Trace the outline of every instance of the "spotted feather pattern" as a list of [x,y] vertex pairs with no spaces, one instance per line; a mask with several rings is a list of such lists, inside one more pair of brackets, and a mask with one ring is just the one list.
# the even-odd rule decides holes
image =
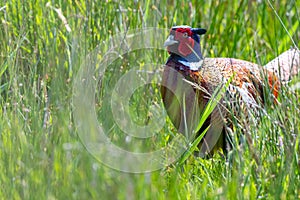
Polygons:
[[[206,136],[199,146],[201,146],[201,155],[214,151],[218,148],[225,145],[224,139],[225,131],[225,127],[232,127],[232,119],[234,118],[245,126],[251,121],[253,121],[255,115],[263,102],[263,94],[264,82],[262,78],[265,75],[270,80],[269,84],[273,86],[273,98],[277,97],[279,83],[274,74],[268,71],[264,71],[263,68],[253,63],[237,59],[227,58],[204,58],[202,66],[197,70],[192,70],[181,63],[171,59],[167,63],[164,71],[163,80],[165,85],[171,84],[173,88],[185,88],[188,86],[179,86],[187,83],[193,86],[197,93],[198,102],[201,113],[215,90],[220,84],[225,84],[231,78],[233,78],[224,96],[214,112],[209,118],[200,132],[209,125],[211,125],[208,131],[212,133]],[[180,119],[182,109],[179,104],[171,109],[166,108],[168,113],[175,126],[182,132],[186,128],[181,124],[185,124]],[[176,99],[168,89],[163,87],[162,94],[165,105],[171,105],[170,100]],[[199,113],[195,114],[192,109],[188,110],[187,119],[194,119]],[[170,73],[169,69],[172,69],[184,77],[184,79],[180,78],[174,78],[176,75]],[[192,104],[196,102],[191,103],[192,96],[186,95],[187,105]],[[214,149],[209,146],[201,145],[213,141]],[[247,117],[241,117],[248,120],[241,122],[238,116],[242,114]],[[218,138],[220,141],[211,137],[217,135],[223,136]],[[189,127],[194,123],[190,122]]]

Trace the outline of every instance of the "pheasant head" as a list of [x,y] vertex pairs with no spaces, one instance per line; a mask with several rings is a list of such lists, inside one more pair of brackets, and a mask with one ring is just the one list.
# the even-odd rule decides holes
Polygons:
[[191,66],[191,70],[193,70],[193,66],[196,66],[194,65],[189,65],[192,63],[197,63],[201,61],[202,59],[202,55],[200,45],[200,39],[199,35],[205,34],[206,30],[202,28],[192,28],[188,26],[175,26],[171,28],[169,36],[165,42],[164,45],[173,59],[175,58],[184,65],[187,66]]

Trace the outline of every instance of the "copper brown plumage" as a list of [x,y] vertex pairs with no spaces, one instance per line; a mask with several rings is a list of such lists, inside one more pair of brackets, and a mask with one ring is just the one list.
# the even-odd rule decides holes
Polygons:
[[167,47],[170,56],[164,68],[161,91],[164,104],[168,114],[175,127],[182,133],[192,132],[197,125],[201,113],[204,109],[211,97],[211,96],[218,86],[223,85],[230,79],[232,79],[228,87],[224,96],[207,120],[198,134],[210,125],[205,137],[199,145],[201,156],[216,150],[215,149],[222,148],[226,150],[227,146],[226,139],[226,126],[231,126],[230,122],[232,117],[237,117],[242,111],[244,115],[251,115],[251,113],[261,107],[266,100],[263,91],[266,89],[270,90],[271,98],[276,102],[280,85],[280,81],[286,81],[293,75],[297,74],[299,70],[299,61],[300,55],[298,49],[292,49],[279,56],[278,60],[274,60],[264,67],[258,65],[247,61],[231,58],[203,58],[200,49],[200,40],[199,35],[205,34],[206,30],[199,28],[192,28],[188,26],[176,26],[171,28],[169,36],[164,45]]

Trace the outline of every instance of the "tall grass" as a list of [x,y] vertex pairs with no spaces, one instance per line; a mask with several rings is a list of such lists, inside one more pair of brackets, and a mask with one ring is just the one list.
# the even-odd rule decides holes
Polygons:
[[[1,105],[0,134],[0,199],[7,199],[213,199],[218,198],[239,199],[295,199],[300,198],[299,146],[300,114],[299,90],[290,91],[288,86],[282,88],[279,97],[280,103],[276,105],[272,104],[265,106],[266,114],[261,117],[258,124],[250,124],[247,128],[253,139],[253,148],[258,158],[258,162],[254,161],[248,146],[238,147],[231,152],[226,159],[216,155],[211,159],[205,160],[191,156],[182,165],[174,164],[159,171],[141,174],[128,174],[111,169],[100,163],[87,152],[77,136],[73,120],[71,103],[73,80],[79,69],[80,58],[85,55],[110,36],[131,29],[150,27],[168,28],[174,25],[186,24],[195,27],[207,28],[209,32],[201,39],[205,57],[234,57],[258,63],[262,65],[293,45],[292,39],[299,47],[299,14],[300,2],[295,0],[271,1],[274,10],[267,1],[194,1],[187,2],[174,0],[168,1],[149,0],[143,1],[66,1],[41,1],[5,0],[0,3],[0,101]],[[117,142],[127,139],[113,123],[107,102],[100,100],[108,95],[120,76],[127,72],[132,65],[141,66],[153,58],[158,63],[165,63],[168,53],[160,51],[140,51],[129,55],[125,59],[116,61],[115,65],[124,67],[113,68],[105,73],[104,80],[99,85],[101,92],[96,94],[98,119],[109,132],[111,139]],[[150,85],[135,92],[130,102],[133,119],[143,125],[149,116],[149,103],[155,101],[161,103],[157,86]],[[164,146],[171,134],[175,136],[176,130],[167,118],[167,123],[157,138],[143,142],[134,139],[123,148],[134,151],[138,146]],[[278,18],[279,16],[292,38],[290,38]],[[236,135],[240,132],[239,127],[234,128]],[[142,60],[135,60],[136,56]]]

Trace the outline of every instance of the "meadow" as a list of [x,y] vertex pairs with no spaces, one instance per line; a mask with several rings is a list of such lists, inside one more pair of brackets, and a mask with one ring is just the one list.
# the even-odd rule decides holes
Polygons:
[[[300,1],[294,0],[231,0],[192,0],[188,1],[170,0],[117,1],[113,0],[55,0],[47,1],[1,0],[0,5],[0,135],[0,199],[192,199],[300,199],[300,151],[299,147],[300,121],[300,88],[294,87],[300,80],[299,76],[281,87],[278,104],[267,102],[258,123],[249,124],[247,128],[253,139],[253,144],[240,146],[236,145],[226,158],[216,154],[211,159],[204,159],[191,155],[182,162],[174,162],[157,170],[141,173],[127,173],[106,165],[90,153],[82,142],[74,115],[74,93],[78,92],[75,84],[77,75],[80,71],[81,63],[87,55],[112,37],[130,30],[135,38],[134,31],[152,27],[168,29],[174,25],[184,25],[206,28],[208,32],[200,38],[204,57],[234,57],[263,65],[291,47],[300,46]],[[135,66],[142,68],[148,63],[165,63],[168,55],[164,49],[142,49],[119,56],[102,75],[102,80],[96,83],[95,102],[95,111],[98,121],[110,140],[130,152],[146,151],[159,148],[167,144],[178,133],[166,115],[162,120],[165,124],[158,134],[145,140],[127,137],[115,121],[109,99],[113,98],[113,89],[123,75]],[[131,119],[138,124],[146,124],[158,113],[153,113],[152,107],[162,105],[158,84],[149,84],[137,89],[130,98],[129,107]],[[98,56],[102,59],[110,44],[98,51]],[[233,130],[236,135],[242,133],[242,127],[236,125]],[[82,119],[90,111],[83,108],[81,115]]]

